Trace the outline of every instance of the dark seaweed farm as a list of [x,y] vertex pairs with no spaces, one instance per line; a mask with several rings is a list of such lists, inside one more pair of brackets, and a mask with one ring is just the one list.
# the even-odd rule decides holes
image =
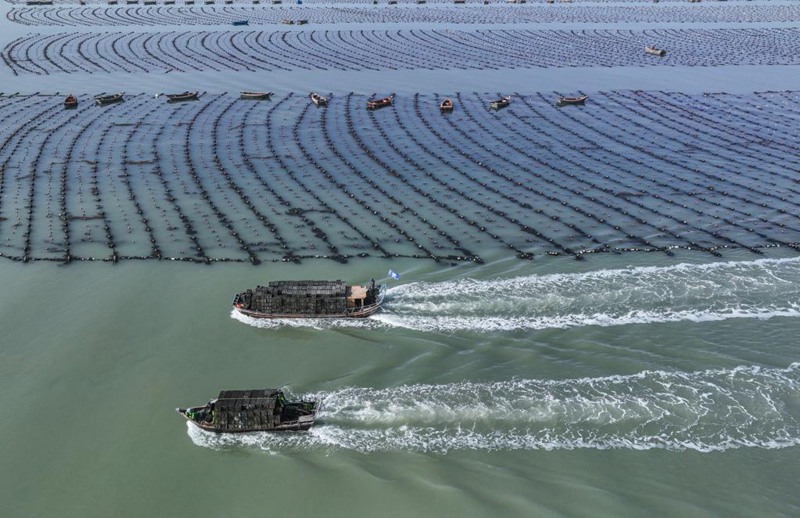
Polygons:
[[797,247],[800,240],[797,133],[800,120],[799,92],[766,92],[746,95],[613,91],[593,94],[585,107],[555,108],[556,93],[514,93],[509,108],[492,112],[487,105],[498,93],[451,93],[457,107],[451,115],[438,113],[439,94],[398,95],[393,106],[376,111],[365,110],[366,95],[332,94],[328,108],[315,108],[304,93],[281,94],[268,101],[245,101],[232,94],[201,94],[199,101],[169,104],[148,94],[127,95],[124,103],[95,107],[90,96],[79,96],[79,110],[63,110],[60,95],[2,95],[0,101],[0,250],[4,257],[25,261],[168,259],[202,262],[231,261],[296,261],[317,257],[344,261],[356,257],[414,257],[450,261],[480,261],[482,255],[499,251],[526,259],[547,255],[583,256],[595,252],[645,251],[666,254],[679,247],[717,254],[724,248],[746,249],[757,255],[766,247]]
[[[715,4],[666,1],[656,6],[628,2],[571,4],[563,6],[433,2],[429,5],[374,6],[365,1],[350,4],[272,5],[208,1],[194,4],[154,3],[24,5],[14,1],[5,14],[9,24],[34,29],[9,39],[0,53],[10,78],[51,86],[42,93],[0,93],[0,254],[17,261],[46,261],[166,259],[205,263],[287,261],[322,258],[345,262],[357,257],[400,257],[462,262],[507,255],[527,260],[549,255],[583,258],[590,253],[640,251],[668,254],[683,248],[717,256],[727,247],[761,254],[766,247],[798,248],[800,191],[797,183],[800,95],[799,91],[688,94],[662,89],[643,91],[623,89],[537,92],[518,84],[506,91],[462,91],[456,77],[476,72],[502,75],[504,70],[549,71],[557,68],[647,70],[727,69],[741,65],[790,67],[800,64],[800,32],[790,24],[800,18],[800,6],[775,2]],[[163,75],[303,73],[316,79],[327,73],[402,71],[422,74],[453,70],[452,92],[400,91],[391,107],[368,112],[365,101],[391,92],[333,91],[325,109],[310,104],[307,91],[287,90],[261,101],[241,100],[237,92],[204,91],[198,100],[171,105],[149,93],[128,92],[124,102],[102,107],[94,105],[92,90],[78,92],[79,108],[65,111],[57,86],[61,77],[96,78],[102,90],[103,77],[145,76],[158,86]],[[554,107],[557,96],[589,94],[585,106]],[[489,110],[489,101],[511,93],[511,106],[499,111]],[[454,99],[455,111],[442,115],[437,108],[444,96]],[[652,43],[669,50],[662,58],[643,52]],[[309,23],[291,27],[280,22],[302,19]],[[248,20],[250,26],[232,27],[235,20]]]

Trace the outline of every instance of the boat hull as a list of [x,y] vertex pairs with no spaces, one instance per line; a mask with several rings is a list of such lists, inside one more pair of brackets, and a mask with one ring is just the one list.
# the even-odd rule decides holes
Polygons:
[[121,93],[108,96],[95,97],[95,103],[99,106],[103,106],[112,104],[122,102],[124,97],[124,93]]
[[198,92],[188,92],[181,94],[166,94],[167,102],[171,103],[182,102],[187,101],[198,100]]
[[297,432],[309,430],[316,423],[316,414],[319,410],[319,405],[317,404],[313,415],[305,416],[300,417],[298,420],[285,423],[272,427],[238,428],[240,429],[224,429],[199,423],[188,416],[187,412],[192,410],[197,411],[204,407],[191,407],[186,409],[176,408],[177,412],[190,423],[202,430],[218,434],[231,434],[262,432]]
[[556,104],[558,107],[574,105],[584,105],[586,100],[589,96],[584,96],[577,98],[559,98]]
[[270,98],[273,92],[243,92],[239,95],[241,99],[254,100],[264,100]]
[[491,109],[498,110],[507,107],[510,103],[510,96],[508,97],[504,97],[500,99],[493,101],[489,104]]
[[328,102],[327,98],[318,94],[314,93],[310,94],[310,98],[313,104],[317,107],[326,106]]
[[390,106],[393,104],[393,100],[395,96],[394,92],[388,97],[376,100],[372,100],[367,102],[367,110],[375,110]]
[[354,318],[366,318],[378,311],[381,305],[377,304],[372,307],[356,312],[335,314],[284,314],[264,313],[233,306],[240,313],[250,317],[262,319],[318,319],[322,318],[329,319]]

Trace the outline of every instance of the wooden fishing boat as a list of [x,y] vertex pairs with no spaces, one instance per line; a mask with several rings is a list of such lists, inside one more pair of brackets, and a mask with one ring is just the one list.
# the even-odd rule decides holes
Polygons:
[[198,100],[198,91],[192,92],[187,91],[177,94],[165,94],[168,102],[179,102],[193,100]]
[[72,109],[77,108],[78,102],[78,101],[77,97],[72,94],[70,94],[65,98],[64,103],[64,107],[68,109]]
[[327,98],[315,92],[312,92],[309,97],[314,105],[318,107],[322,106],[326,106],[328,102]]
[[265,286],[260,286],[237,293],[233,301],[234,309],[244,315],[256,318],[362,318],[370,316],[379,310],[384,298],[386,289],[385,285],[376,285],[374,280],[364,285],[347,285],[342,281],[315,281],[274,281]]
[[490,108],[497,110],[498,109],[506,107],[510,104],[511,96],[505,96],[491,102],[490,103]]
[[119,93],[105,96],[96,96],[94,99],[97,105],[101,106],[123,101],[124,91]]
[[452,112],[454,108],[454,104],[452,100],[449,98],[445,98],[440,104],[440,111],[443,112]]
[[305,431],[314,425],[320,405],[317,401],[287,401],[283,392],[278,389],[260,389],[256,390],[233,390],[221,391],[217,398],[204,405],[185,408],[176,408],[177,412],[190,422],[204,430],[217,433],[232,433],[294,431]]
[[659,49],[653,46],[646,46],[645,48],[645,52],[649,54],[654,55],[661,57],[662,57],[666,54],[666,50],[662,49]]
[[588,97],[587,95],[583,95],[578,97],[560,97],[557,99],[556,106],[559,107],[570,105],[583,105]]
[[243,91],[240,95],[240,99],[255,100],[264,100],[270,98],[273,94],[273,92],[257,92]]
[[373,110],[385,107],[392,105],[394,97],[395,97],[395,93],[393,93],[387,97],[379,99],[373,100],[369,100],[367,103],[367,110]]
[[247,20],[234,20],[236,21],[232,21],[232,25],[235,26],[245,26],[249,25],[249,21]]

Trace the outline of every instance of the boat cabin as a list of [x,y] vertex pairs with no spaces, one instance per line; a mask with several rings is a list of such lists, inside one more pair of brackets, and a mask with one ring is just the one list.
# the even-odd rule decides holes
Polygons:
[[348,310],[358,310],[375,303],[376,293],[375,281],[371,280],[370,284],[367,286],[358,285],[348,286],[346,290],[346,306]]

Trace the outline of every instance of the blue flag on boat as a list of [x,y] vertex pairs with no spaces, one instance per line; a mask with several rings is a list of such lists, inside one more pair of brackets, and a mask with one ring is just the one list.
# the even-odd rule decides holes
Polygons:
[[396,280],[399,280],[400,276],[399,274],[390,269],[388,273],[388,275],[392,278]]

